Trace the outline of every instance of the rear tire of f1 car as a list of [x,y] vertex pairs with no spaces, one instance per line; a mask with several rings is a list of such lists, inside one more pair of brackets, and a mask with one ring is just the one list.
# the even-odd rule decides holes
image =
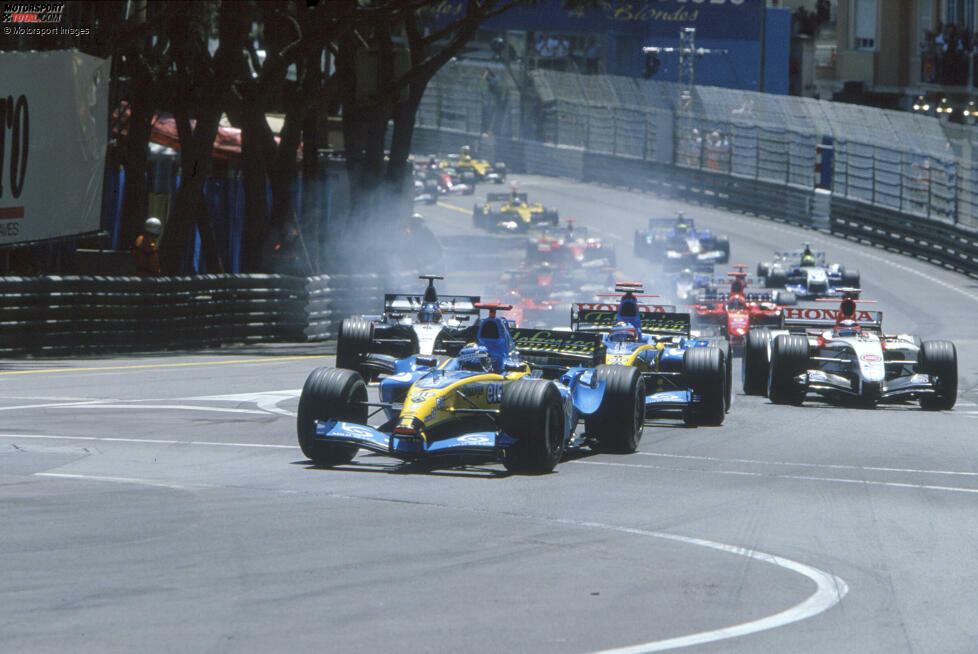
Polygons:
[[714,243],[714,248],[722,252],[721,257],[716,261],[719,263],[728,263],[730,255],[730,244],[727,236],[716,236]]
[[556,227],[559,223],[559,215],[557,211],[549,209],[544,209],[544,222],[549,224]]
[[776,296],[776,300],[777,304],[784,306],[793,306],[797,304],[797,298],[795,294],[791,292],[785,291],[779,291]]
[[757,266],[756,274],[759,279],[763,281],[769,274],[770,270],[770,263],[760,262]]
[[370,322],[355,318],[346,318],[341,323],[337,339],[336,367],[351,370],[358,370],[361,356],[369,352],[370,345],[373,338],[374,325]]
[[503,461],[505,468],[512,473],[543,474],[551,472],[563,456],[565,445],[565,434],[564,415],[561,394],[551,381],[521,379],[510,383],[504,390],[498,420],[501,430],[519,442],[506,449]]
[[732,406],[732,397],[733,395],[732,388],[733,353],[730,345],[729,340],[724,340],[718,344],[724,359],[725,379],[725,411],[729,412]]
[[956,349],[952,342],[941,340],[923,342],[919,351],[917,369],[921,372],[937,378],[934,393],[920,396],[920,407],[927,410],[951,410],[956,402],[958,382],[958,373]]
[[765,286],[769,288],[783,288],[787,282],[787,275],[785,271],[780,269],[771,269],[769,272],[765,280]]
[[323,367],[313,370],[307,378],[300,396],[297,414],[297,436],[302,453],[319,466],[329,467],[350,462],[359,450],[355,445],[337,444],[315,440],[315,420],[335,419],[362,424],[367,422],[367,407],[361,403],[367,401],[367,387],[362,377],[355,371]]
[[841,285],[844,287],[854,288],[856,289],[860,288],[860,274],[858,270],[851,271],[844,269],[841,272]]
[[683,358],[683,366],[684,376],[695,394],[701,396],[701,403],[689,406],[684,413],[684,423],[692,425],[718,426],[722,424],[726,413],[726,365],[722,351],[715,347],[695,347],[685,350]]
[[645,412],[645,385],[643,377],[637,368],[631,366],[611,365],[598,365],[594,373],[594,381],[605,381],[605,392],[601,405],[596,413],[586,419],[586,432],[596,439],[600,450],[606,452],[625,454],[635,452],[643,435]]
[[771,351],[771,363],[768,384],[768,397],[774,404],[789,404],[802,405],[807,391],[805,387],[798,385],[794,378],[808,369],[809,356],[807,339],[804,335],[791,334],[787,335],[781,334],[774,340]]
[[765,327],[749,329],[746,335],[742,366],[743,372],[743,390],[746,395],[754,395],[765,396],[767,392],[767,385],[770,365],[769,356],[769,347],[772,336],[770,330]]

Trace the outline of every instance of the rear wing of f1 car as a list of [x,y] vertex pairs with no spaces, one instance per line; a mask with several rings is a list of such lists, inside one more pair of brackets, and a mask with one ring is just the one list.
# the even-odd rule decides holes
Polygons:
[[[618,313],[618,304],[602,303],[576,303],[571,306],[570,324],[574,331],[592,331],[605,332],[610,330],[615,324]],[[675,313],[676,305],[653,305],[639,304],[638,307],[644,331],[648,314]]]
[[[661,305],[662,311],[653,311],[649,312],[641,311],[641,305],[639,315],[642,333],[653,334],[667,336],[690,336],[690,313],[676,313],[674,305]],[[615,324],[618,317],[617,310],[589,310],[582,312],[574,313],[578,304],[572,308],[571,326],[575,333],[604,333],[610,331]]]
[[[786,307],[782,310],[781,323],[781,328],[790,330],[794,328],[801,329],[828,329],[834,327],[840,316],[840,309],[813,307]],[[852,318],[861,328],[877,332],[882,332],[882,311],[876,311],[856,310]]]
[[517,350],[531,364],[571,367],[575,366],[590,367],[596,366],[604,360],[604,351],[601,334],[525,328],[511,328],[510,332]]
[[649,218],[648,223],[648,229],[650,230],[671,229],[675,227],[676,223],[676,218]]
[[[510,193],[488,193],[486,197],[486,203],[497,202],[502,202],[509,201],[514,195]],[[527,193],[524,192],[520,193],[516,193],[515,197],[527,204]]]
[[[478,315],[479,311],[474,305],[481,301],[480,296],[458,295],[446,295],[442,294],[438,296],[438,307],[445,313],[465,314]],[[424,302],[422,294],[384,294],[384,313],[402,313],[406,314],[415,313],[420,310]]]

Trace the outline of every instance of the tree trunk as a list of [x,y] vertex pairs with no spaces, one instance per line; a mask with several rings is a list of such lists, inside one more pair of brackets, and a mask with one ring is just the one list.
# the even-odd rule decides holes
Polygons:
[[[181,181],[161,244],[161,261],[165,275],[184,273],[183,259],[194,226],[201,220],[210,220],[206,213],[201,213],[201,204],[199,200],[203,194],[203,187],[210,170],[210,159],[219,121],[220,110],[212,107],[203,108],[195,128],[187,135],[181,134]],[[219,253],[207,253],[207,256],[219,257]],[[177,116],[178,125],[183,121]]]
[[[123,157],[123,165],[125,172],[120,240],[120,248],[128,249],[140,232],[144,222],[148,217],[148,186],[147,182],[148,160],[148,146],[150,139],[152,119],[154,114],[154,101],[149,90],[149,84],[139,83],[133,86],[133,94],[129,99],[130,115],[128,133],[124,140]],[[167,216],[160,216],[161,220],[165,220]]]
[[267,174],[268,170],[267,159],[264,150],[268,126],[261,106],[245,101],[242,114],[242,142],[243,176],[245,203],[245,215],[242,241],[242,272],[256,273],[262,271],[262,251],[269,219]]

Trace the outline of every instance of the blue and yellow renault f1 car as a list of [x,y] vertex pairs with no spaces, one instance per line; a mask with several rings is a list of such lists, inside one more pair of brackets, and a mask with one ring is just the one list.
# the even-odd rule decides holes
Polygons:
[[618,282],[616,292],[621,294],[617,305],[577,303],[571,309],[571,326],[575,333],[597,333],[601,335],[606,365],[633,367],[640,372],[646,384],[645,413],[648,418],[679,411],[685,423],[692,425],[721,425],[731,402],[731,368],[729,348],[708,339],[692,338],[690,328],[690,314],[676,312],[673,306],[639,304],[638,297],[656,297],[641,295],[641,284],[634,282]]
[[594,334],[513,328],[495,312],[509,310],[509,305],[478,304],[491,313],[472,327],[472,341],[460,350],[458,356],[446,360],[417,355],[398,360],[388,356],[387,376],[379,382],[379,401],[370,401],[364,379],[355,371],[322,367],[309,374],[300,397],[297,421],[298,440],[303,453],[320,466],[347,464],[361,448],[406,460],[443,460],[455,465],[499,460],[512,472],[542,473],[552,471],[567,447],[586,444],[603,450],[627,452],[635,451],[643,430],[645,388],[643,379],[636,369],[613,366],[592,366],[604,356],[600,335]]

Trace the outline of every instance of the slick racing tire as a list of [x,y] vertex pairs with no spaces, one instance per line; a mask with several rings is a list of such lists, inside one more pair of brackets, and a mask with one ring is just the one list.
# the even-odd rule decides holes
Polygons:
[[780,269],[771,269],[768,274],[765,281],[765,286],[769,288],[783,288],[787,282],[787,275],[785,271]]
[[858,270],[849,270],[843,269],[841,272],[841,284],[843,287],[856,288],[856,289],[860,288],[860,274]]
[[367,422],[367,407],[361,403],[367,402],[367,387],[360,374],[355,371],[322,367],[312,371],[306,380],[299,399],[296,424],[299,444],[303,454],[317,465],[326,467],[350,463],[358,449],[355,445],[331,443],[315,440],[315,421],[333,419],[363,424]]
[[795,294],[791,292],[785,291],[777,292],[776,299],[777,304],[784,306],[793,306],[797,304],[797,298]]
[[586,419],[586,430],[589,435],[595,438],[601,451],[625,454],[634,452],[642,438],[645,414],[645,382],[638,369],[632,366],[612,365],[598,365],[594,373],[594,381],[605,381],[604,395],[598,411]]
[[790,404],[801,405],[807,392],[805,387],[797,383],[794,378],[807,370],[809,361],[808,342],[805,336],[796,334],[778,335],[772,344],[770,373],[768,383],[768,397],[774,404]]
[[926,410],[951,410],[956,402],[958,382],[958,373],[956,349],[952,342],[940,340],[922,342],[918,357],[917,369],[921,372],[936,378],[934,382],[934,393],[921,396],[919,401],[922,408]]
[[759,279],[762,280],[767,277],[770,271],[770,263],[760,262],[757,266],[756,274]]
[[552,381],[519,379],[506,386],[503,393],[498,422],[501,430],[519,442],[505,449],[503,463],[509,472],[529,474],[543,474],[551,472],[563,456],[565,445],[565,431],[563,405],[560,393]]
[[374,324],[357,318],[346,318],[341,323],[337,339],[336,367],[351,370],[358,370],[360,361],[363,355],[368,353],[373,337]]
[[543,216],[543,222],[548,223],[553,226],[557,226],[559,223],[559,215],[556,210],[548,209],[544,209]]
[[722,351],[715,347],[694,347],[684,351],[683,362],[684,376],[695,394],[701,397],[700,404],[691,404],[684,413],[684,423],[691,425],[699,425],[718,426],[722,424],[726,413],[726,366]]
[[721,337],[710,341],[710,345],[718,348],[722,353],[724,362],[725,382],[725,411],[729,412],[732,405],[732,380],[733,354],[731,346],[726,334],[726,327],[722,327]]
[[769,373],[769,346],[772,338],[770,330],[765,327],[749,329],[746,337],[742,364],[743,390],[746,395],[756,395],[765,396],[767,392],[767,385]]
[[727,236],[716,236],[714,243],[714,249],[718,250],[722,253],[720,258],[716,261],[719,263],[728,263],[730,255],[730,244]]

